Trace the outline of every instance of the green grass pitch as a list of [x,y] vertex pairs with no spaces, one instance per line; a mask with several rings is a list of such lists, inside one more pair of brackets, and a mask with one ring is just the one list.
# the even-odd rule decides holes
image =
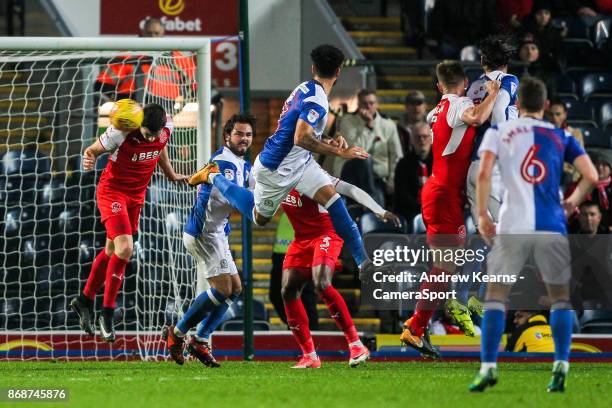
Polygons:
[[[478,368],[478,363],[416,362],[389,363],[375,362],[353,369],[340,362],[324,362],[320,370],[291,370],[291,362],[223,362],[221,369],[209,369],[196,362],[189,362],[182,367],[169,362],[1,362],[0,367],[0,387],[38,388],[63,387],[69,390],[69,401],[56,404],[44,403],[44,407],[61,406],[119,408],[190,406],[207,407],[281,407],[285,408],[314,407],[336,408],[341,407],[496,407],[550,407],[585,406],[591,408],[610,406],[609,393],[612,388],[612,364],[595,364],[575,363],[571,366],[567,392],[563,394],[549,394],[544,391],[550,375],[550,365],[541,363],[501,363],[499,367],[500,383],[482,394],[469,394],[466,388]],[[40,403],[10,404],[19,407],[31,406],[40,407]],[[8,404],[0,402],[0,407]]]

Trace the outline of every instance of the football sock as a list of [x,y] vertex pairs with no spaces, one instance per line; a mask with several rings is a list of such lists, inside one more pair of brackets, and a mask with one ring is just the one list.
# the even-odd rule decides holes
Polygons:
[[482,362],[481,365],[479,372],[482,376],[483,375],[487,374],[487,371],[492,368],[496,368],[498,364],[494,363],[486,363]]
[[345,301],[338,291],[334,287],[330,285],[320,292],[319,296],[325,303],[332,317],[335,321],[337,326],[344,334],[348,344],[358,341],[359,337],[353,321],[346,305]]
[[495,363],[497,359],[499,345],[505,326],[505,307],[504,303],[496,301],[486,301],[484,315],[482,321],[481,346],[481,362],[486,363]]
[[222,293],[213,287],[212,287],[197,296],[181,320],[177,323],[176,327],[181,333],[185,334],[193,327],[205,317],[208,313],[212,312],[215,307],[225,303],[226,298]]
[[116,298],[123,282],[126,266],[128,264],[128,260],[121,259],[117,255],[113,253],[108,262],[108,265],[106,269],[106,276],[103,301],[103,307],[108,308],[115,308]]
[[213,185],[219,189],[222,194],[229,202],[236,209],[244,216],[251,221],[253,221],[254,197],[252,192],[246,188],[240,187],[234,183],[228,180],[223,176],[219,177],[215,177],[221,174],[211,174]]
[[90,273],[83,291],[83,296],[93,301],[102,286],[106,277],[107,268],[110,258],[105,252],[105,248],[103,248],[93,261]]
[[310,334],[308,318],[303,304],[300,298],[296,299],[284,300],[284,304],[287,317],[287,323],[303,354],[307,355],[315,352],[314,343]]
[[219,305],[215,307],[211,313],[202,321],[198,328],[197,333],[197,337],[204,340],[208,340],[210,336],[226,319],[226,313],[230,306],[238,299],[239,295],[232,295]]
[[[429,323],[430,320],[434,313],[438,308],[442,300],[430,300],[420,299],[416,305],[415,312],[412,318],[410,327],[413,334],[418,336],[422,336]],[[419,290],[421,292],[427,289],[431,292],[443,292],[447,290],[448,286],[448,282],[437,282],[431,279],[422,283]],[[448,273],[439,268],[434,266],[429,273],[429,277],[432,277]]]
[[562,372],[566,374],[568,373],[569,369],[569,361],[557,360],[553,362],[553,371],[554,371],[560,366]]
[[[472,262],[469,262],[464,265],[460,273],[468,279],[459,281],[456,285],[457,301],[465,306],[467,304],[471,289],[475,282],[474,274],[479,271],[482,271],[483,262],[476,259]],[[486,256],[490,250],[482,240],[478,239],[468,248],[478,253],[477,251],[481,251],[486,258]]]
[[567,362],[569,358],[574,317],[574,311],[570,309],[573,307],[568,301],[554,302],[551,307],[550,322],[555,348],[554,357],[555,361],[563,361]]
[[357,225],[350,216],[343,201],[337,192],[328,202],[325,206],[328,211],[334,227],[336,231],[344,241],[345,245],[349,248],[350,252],[358,266],[361,266],[365,261],[369,259],[367,254],[360,234]]
[[112,319],[114,315],[114,308],[106,307],[104,307],[103,310],[103,315],[108,319]]

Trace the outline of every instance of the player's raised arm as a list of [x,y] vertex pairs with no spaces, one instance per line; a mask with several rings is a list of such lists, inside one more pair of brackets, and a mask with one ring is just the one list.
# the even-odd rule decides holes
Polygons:
[[91,170],[94,168],[97,157],[106,152],[106,150],[98,139],[93,144],[86,148],[83,154],[83,170]]
[[167,151],[167,146],[165,146],[160,155],[159,165],[162,171],[168,180],[173,181],[186,182],[188,176],[183,175],[175,172],[175,171],[169,158],[169,155]]
[[461,116],[461,120],[468,126],[479,126],[489,119],[495,105],[495,102],[500,90],[500,81],[487,81],[485,85],[487,89],[487,96],[479,105],[466,109]]
[[320,140],[315,136],[313,127],[302,119],[298,119],[294,136],[294,143],[298,146],[315,153],[338,156],[344,159],[352,159],[356,158],[361,159],[365,159],[370,155],[360,147],[354,146],[343,149],[336,143],[331,144]]

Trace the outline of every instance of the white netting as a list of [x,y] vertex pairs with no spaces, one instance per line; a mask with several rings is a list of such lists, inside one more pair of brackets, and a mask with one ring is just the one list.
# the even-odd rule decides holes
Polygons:
[[[141,215],[136,251],[127,269],[124,284],[117,301],[116,330],[125,333],[113,347],[81,336],[76,316],[68,310],[67,304],[83,287],[96,254],[104,246],[105,234],[95,203],[95,187],[107,157],[99,158],[96,171],[84,172],[81,167],[81,153],[104,129],[109,120],[103,116],[110,110],[109,100],[130,96],[144,104],[151,102],[160,103],[174,118],[175,129],[169,144],[170,157],[177,173],[189,174],[196,169],[196,110],[195,61],[190,53],[162,52],[120,52],[98,51],[79,52],[57,51],[16,52],[2,51],[0,55],[0,266],[0,358],[40,358],[57,357],[98,358],[110,355],[129,356],[136,350],[143,358],[160,354],[159,332],[164,323],[175,320],[192,296],[195,276],[191,258],[185,252],[182,242],[182,226],[195,196],[195,190],[168,182],[158,169],[154,174]],[[95,304],[99,312],[102,302],[99,298]]]

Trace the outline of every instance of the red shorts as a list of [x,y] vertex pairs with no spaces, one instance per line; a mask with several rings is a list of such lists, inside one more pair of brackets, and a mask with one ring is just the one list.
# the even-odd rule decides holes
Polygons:
[[440,247],[457,246],[463,245],[466,237],[466,230],[463,212],[465,201],[464,194],[459,191],[449,189],[436,183],[428,182],[423,187],[421,194],[423,221],[427,229],[427,242],[431,245]]
[[132,235],[138,232],[139,216],[144,201],[139,197],[135,198],[121,192],[113,191],[108,188],[99,186],[96,195],[98,208],[101,214],[101,220],[104,225],[107,232],[107,237],[112,240],[119,235]]
[[312,266],[323,265],[329,266],[332,270],[336,270],[336,262],[339,256],[343,246],[343,240],[335,234],[317,236],[315,239],[305,239],[292,241],[288,248],[283,264],[283,269],[295,269],[307,271],[310,275]]

